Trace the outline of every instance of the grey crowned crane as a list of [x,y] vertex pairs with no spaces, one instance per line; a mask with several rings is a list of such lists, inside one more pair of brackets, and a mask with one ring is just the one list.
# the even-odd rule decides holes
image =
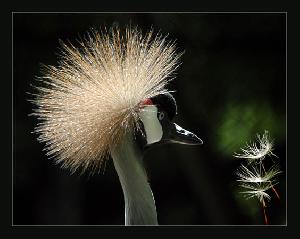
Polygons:
[[91,174],[99,171],[104,161],[111,156],[123,190],[125,202],[125,225],[158,225],[154,198],[143,165],[143,156],[146,150],[158,144],[175,143],[194,145],[202,144],[201,140],[194,134],[182,128],[172,121],[178,110],[175,100],[166,87],[178,65],[178,61],[181,54],[176,54],[174,42],[169,42],[159,34],[154,35],[151,30],[144,35],[136,28],[127,28],[122,31],[116,27],[104,32],[91,31],[77,47],[71,44],[60,43],[62,46],[58,66],[44,66],[43,76],[37,79],[41,84],[36,86],[33,115],[37,116],[39,122],[34,131],[39,134],[38,140],[45,143],[46,154],[51,157],[64,168],[68,168],[73,172],[78,171],[82,173],[87,171]]

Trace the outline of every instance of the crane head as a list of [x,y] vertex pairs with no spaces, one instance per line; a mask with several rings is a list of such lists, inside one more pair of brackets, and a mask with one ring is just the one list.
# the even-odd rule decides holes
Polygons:
[[140,105],[140,113],[139,113],[142,125],[143,135],[142,144],[143,148],[147,148],[155,144],[175,143],[191,145],[200,145],[204,142],[197,136],[193,133],[181,127],[174,122],[173,123],[174,118],[177,113],[177,107],[176,102],[173,96],[169,93],[165,93],[149,99],[144,100]]

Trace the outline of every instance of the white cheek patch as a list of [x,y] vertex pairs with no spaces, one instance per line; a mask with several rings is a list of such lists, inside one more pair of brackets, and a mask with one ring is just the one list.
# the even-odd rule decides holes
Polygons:
[[156,106],[152,105],[148,105],[141,109],[141,110],[139,114],[144,126],[145,132],[146,134],[147,144],[151,144],[160,141],[163,135],[163,132],[162,127],[157,117],[157,114],[158,110]]

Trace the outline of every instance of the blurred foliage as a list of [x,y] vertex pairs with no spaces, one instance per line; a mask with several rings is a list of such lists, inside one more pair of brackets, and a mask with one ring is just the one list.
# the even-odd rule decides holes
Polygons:
[[227,106],[225,106],[223,117],[220,121],[220,125],[218,131],[218,144],[217,144],[219,151],[227,156],[231,155],[245,145],[245,142],[253,141],[257,133],[261,134],[267,129],[270,133],[272,138],[275,138],[277,142],[285,141],[285,116],[276,114],[272,109],[267,103],[261,103],[257,102],[253,103],[234,104],[230,102]]

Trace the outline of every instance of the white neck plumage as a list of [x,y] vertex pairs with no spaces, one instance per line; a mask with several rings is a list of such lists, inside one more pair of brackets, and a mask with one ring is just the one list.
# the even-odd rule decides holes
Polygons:
[[125,225],[157,225],[157,216],[155,204],[154,199],[149,183],[148,183],[145,169],[143,165],[143,161],[141,152],[137,148],[134,142],[132,133],[128,133],[124,139],[119,146],[112,150],[111,154],[113,159],[114,165],[120,180],[124,195],[125,203]]

